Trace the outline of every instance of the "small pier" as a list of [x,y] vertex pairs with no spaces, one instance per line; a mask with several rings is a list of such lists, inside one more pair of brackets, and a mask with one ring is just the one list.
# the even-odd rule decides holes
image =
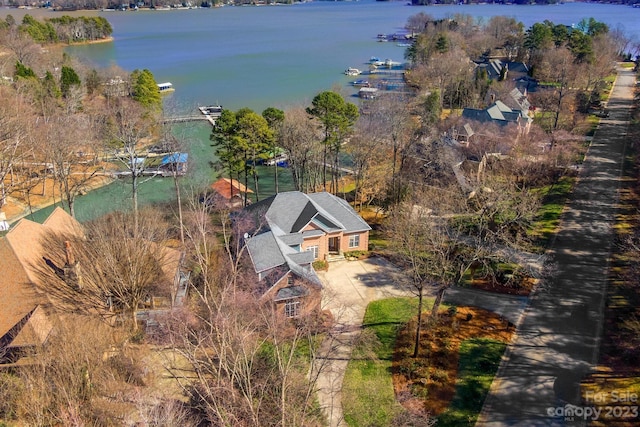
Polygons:
[[[181,123],[185,122],[202,121],[207,121],[208,119],[207,117],[200,115],[193,115],[191,116],[167,117],[164,120],[165,123]],[[215,122],[211,123],[215,125]]]
[[201,115],[189,115],[173,117],[164,117],[164,123],[181,123],[199,121],[207,121],[213,126],[215,126],[216,120],[218,118],[221,116],[223,110],[222,106],[218,105],[213,105],[209,106],[201,106],[197,108]]

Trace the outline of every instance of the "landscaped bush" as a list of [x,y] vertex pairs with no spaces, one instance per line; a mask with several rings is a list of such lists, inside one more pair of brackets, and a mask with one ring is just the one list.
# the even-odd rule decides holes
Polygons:
[[328,269],[328,264],[326,261],[322,260],[316,260],[318,261],[314,261],[312,265],[313,265],[314,270],[319,271],[327,271]]
[[348,251],[344,252],[344,254],[345,258],[350,259],[350,258],[361,259],[367,258],[369,255],[369,251],[360,250],[357,250],[353,251]]

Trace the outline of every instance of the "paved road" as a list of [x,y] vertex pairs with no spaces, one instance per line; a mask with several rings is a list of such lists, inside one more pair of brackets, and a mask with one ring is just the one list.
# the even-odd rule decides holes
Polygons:
[[478,422],[477,426],[545,426],[584,425],[583,421],[562,417],[561,412],[566,404],[580,405],[579,382],[597,363],[606,294],[607,276],[612,239],[612,227],[616,210],[617,192],[627,140],[626,135],[636,76],[629,70],[620,70],[608,104],[611,117],[603,120],[594,137],[573,196],[563,216],[563,221],[550,255],[557,269],[554,279],[533,296],[517,330],[517,336],[507,350]]

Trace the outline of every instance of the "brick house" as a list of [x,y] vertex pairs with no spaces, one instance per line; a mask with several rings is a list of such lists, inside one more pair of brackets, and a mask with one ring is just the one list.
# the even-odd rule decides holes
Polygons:
[[244,237],[250,259],[258,279],[258,290],[262,299],[274,301],[288,317],[294,317],[319,308],[322,285],[313,268],[312,263],[317,260],[329,261],[333,259],[342,259],[345,252],[359,250],[367,250],[370,227],[345,200],[326,192],[306,194],[298,191],[291,191],[277,194],[245,208],[241,213],[252,220]]

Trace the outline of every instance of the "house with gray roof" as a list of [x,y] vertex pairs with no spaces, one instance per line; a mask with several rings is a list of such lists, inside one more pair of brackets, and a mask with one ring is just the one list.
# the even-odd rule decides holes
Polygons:
[[306,194],[298,191],[291,191],[277,194],[245,208],[241,213],[252,218],[254,231],[245,233],[245,243],[253,267],[258,277],[257,287],[261,299],[274,301],[287,317],[294,317],[319,308],[322,285],[312,266],[313,262],[319,260],[329,261],[334,257],[342,257],[345,252],[368,249],[368,242],[370,227],[345,200],[326,192]]
[[462,113],[462,117],[466,119],[481,123],[494,123],[503,126],[514,124],[518,127],[521,132],[528,133],[533,120],[528,113],[528,103],[526,105],[527,110],[519,109],[515,109],[508,106],[503,101],[497,100],[484,109],[465,108]]

